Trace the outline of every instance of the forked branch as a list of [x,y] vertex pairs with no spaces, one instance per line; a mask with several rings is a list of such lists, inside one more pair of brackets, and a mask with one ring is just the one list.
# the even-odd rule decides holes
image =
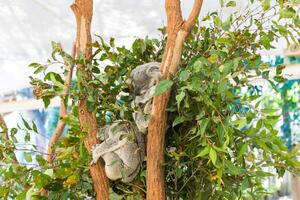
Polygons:
[[[152,116],[148,126],[147,147],[147,200],[162,200],[166,199],[165,192],[165,185],[164,168],[163,166],[164,160],[166,121],[167,118],[166,111],[167,106],[170,95],[170,90],[153,98]],[[161,66],[161,70],[164,79],[171,79],[172,75],[177,71],[181,58],[183,45],[188,35],[194,26],[201,9],[203,0],[195,0],[195,2],[191,12],[186,22],[182,18],[182,13],[180,4],[180,0],[166,0],[165,5],[168,22],[167,23],[167,30],[168,38]]]

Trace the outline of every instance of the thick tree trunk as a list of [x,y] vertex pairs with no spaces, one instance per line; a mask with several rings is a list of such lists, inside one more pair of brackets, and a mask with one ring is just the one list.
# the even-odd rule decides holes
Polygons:
[[[163,165],[164,161],[164,148],[165,142],[166,120],[167,119],[166,110],[170,94],[170,90],[161,95],[154,98],[153,102],[152,115],[148,128],[147,145],[147,200],[162,200],[166,199],[165,192],[165,184],[164,169]],[[195,0],[193,8],[187,21],[183,21],[180,0],[165,0],[165,7],[167,15],[167,33],[168,35],[167,42],[161,66],[161,70],[164,79],[170,79],[177,70],[181,57],[184,42],[187,36],[193,27],[200,12],[203,0]]]
[[[71,7],[75,15],[77,24],[76,50],[77,57],[82,53],[87,61],[91,61],[92,48],[89,44],[91,43],[91,32],[90,34],[92,16],[93,12],[93,0],[75,0],[75,3]],[[90,152],[92,146],[98,143],[96,136],[98,129],[97,122],[95,114],[88,111],[87,106],[87,94],[83,94],[79,102],[79,118],[81,125],[82,131],[88,133],[84,142],[86,147]],[[90,167],[90,171],[93,182],[95,192],[97,196],[97,200],[105,200],[109,199],[109,183],[105,173],[103,163],[98,162],[98,163]],[[78,71],[86,80],[90,77],[89,73],[85,71],[85,65],[78,65]]]

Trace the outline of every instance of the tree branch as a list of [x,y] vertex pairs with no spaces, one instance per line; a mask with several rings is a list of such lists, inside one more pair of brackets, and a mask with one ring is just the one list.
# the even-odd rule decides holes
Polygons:
[[[148,126],[147,145],[147,200],[162,200],[166,199],[165,192],[165,184],[164,169],[163,165],[164,161],[164,151],[166,124],[167,115],[166,114],[166,110],[171,91],[167,91],[159,96],[155,96],[153,100],[152,115]],[[186,22],[183,21],[180,4],[180,0],[166,0],[165,5],[168,22],[167,23],[167,30],[168,38],[161,66],[161,71],[163,74],[163,79],[171,79],[172,75],[177,71],[181,58],[183,45],[189,33],[194,26],[202,6],[202,0],[195,0],[190,16]]]
[[[69,96],[69,94],[71,86],[73,70],[74,66],[72,65],[71,65],[65,77],[65,91],[62,93],[64,94],[61,98],[60,106],[59,119],[58,123],[54,132],[55,133],[53,133],[48,145],[47,159],[49,163],[53,163],[54,146],[62,134],[64,130],[65,126],[65,123],[63,119],[67,116],[67,108],[68,104],[67,100],[65,103],[64,98]],[[76,52],[76,48],[75,43],[74,43],[72,51],[72,57],[75,58]]]
[[194,4],[190,14],[188,18],[184,23],[183,28],[186,32],[190,32],[193,27],[195,24],[198,17],[200,13],[201,7],[202,9],[203,0],[194,0]]
[[8,131],[8,129],[5,121],[2,115],[0,115],[0,126],[2,130],[2,137],[5,141],[9,140]]
[[[93,12],[93,0],[75,0],[75,3],[71,7],[75,15],[77,27],[76,44],[76,54],[78,58],[80,54],[85,56],[84,57],[87,62],[91,61],[92,57],[92,49],[91,45],[87,45],[92,42],[91,35],[91,23]],[[79,109],[79,119],[81,126],[82,132],[88,133],[84,141],[85,146],[89,152],[93,146],[98,143],[96,135],[98,131],[98,127],[95,112],[89,112],[87,108],[87,101],[88,95],[85,91],[81,91],[80,98],[78,105]],[[96,193],[96,200],[109,200],[109,184],[108,179],[106,176],[103,163],[99,161],[97,164],[90,166],[90,171],[93,182],[94,189]],[[81,74],[83,79],[89,79],[92,75],[85,69],[87,65],[77,65],[77,73]],[[83,84],[80,81],[79,84]]]
[[[10,140],[9,137],[8,129],[5,121],[2,115],[0,113],[0,127],[2,130],[2,140],[3,138],[4,142],[8,142]],[[14,153],[13,152],[13,156],[12,159],[14,164],[18,164],[18,161]]]

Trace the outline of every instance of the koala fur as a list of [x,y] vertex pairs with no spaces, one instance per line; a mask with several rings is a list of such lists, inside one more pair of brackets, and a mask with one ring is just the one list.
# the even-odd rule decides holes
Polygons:
[[161,79],[160,63],[156,62],[153,62],[138,66],[131,72],[129,82],[134,87],[134,100],[131,105],[139,110],[133,113],[133,117],[136,125],[134,125],[124,121],[117,121],[110,125],[107,125],[99,131],[102,143],[95,145],[92,151],[92,156],[93,158],[92,163],[96,163],[101,157],[105,163],[105,170],[107,177],[111,180],[116,180],[120,179],[124,182],[131,182],[136,177],[139,172],[140,166],[145,156],[145,135],[148,125],[148,120],[144,119],[146,115],[150,115],[152,110],[152,103],[155,87]]
[[151,114],[152,108],[152,101],[155,89],[155,87],[161,79],[160,63],[156,62],[151,62],[146,64],[138,66],[131,72],[130,77],[130,81],[134,88],[134,99],[133,106],[139,108],[139,111],[133,113],[133,117],[137,125],[138,129],[142,132],[146,132],[148,125],[148,120],[145,119],[145,115]]
[[94,146],[92,150],[92,156],[93,158],[92,163],[96,163],[100,157],[104,160],[105,164],[105,170],[107,177],[111,180],[116,180],[120,179],[124,182],[131,182],[135,178],[139,171],[141,162],[143,161],[145,154],[145,143],[143,133],[139,132],[136,127],[128,122],[121,121],[117,121],[110,125],[106,125],[104,128],[100,129],[100,137],[103,137],[103,142]]

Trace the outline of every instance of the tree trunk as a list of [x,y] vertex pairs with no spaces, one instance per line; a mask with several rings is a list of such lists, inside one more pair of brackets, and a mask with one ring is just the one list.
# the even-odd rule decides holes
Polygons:
[[[164,169],[163,165],[164,161],[164,146],[165,142],[166,120],[167,119],[166,110],[170,94],[170,90],[158,96],[154,97],[152,112],[152,116],[148,126],[147,147],[147,200],[162,200],[166,199],[165,192],[165,184]],[[163,75],[163,79],[170,79],[177,70],[181,57],[183,45],[186,38],[193,27],[194,26],[201,9],[203,0],[195,0],[190,15],[186,21],[183,20],[182,15],[180,0],[165,0],[165,6],[167,17],[167,36],[168,34],[167,42],[161,66],[161,71]]]
[[300,180],[298,176],[292,175],[291,178],[291,189],[292,199],[295,200],[300,200]]
[[[91,43],[91,32],[90,34],[92,16],[93,12],[93,0],[75,0],[75,3],[71,7],[75,15],[77,24],[76,49],[77,58],[81,53],[87,61],[91,61],[92,48],[89,44]],[[96,136],[98,129],[97,122],[95,114],[88,111],[87,106],[87,94],[81,94],[82,96],[79,101],[79,118],[81,126],[82,131],[88,133],[84,142],[86,147],[90,152],[92,146],[98,143]],[[96,165],[90,166],[90,170],[91,176],[93,181],[94,189],[96,193],[97,200],[105,200],[109,199],[109,183],[105,173],[103,163],[98,162]],[[85,65],[78,65],[78,72],[87,80],[91,77],[89,72],[85,71]]]

